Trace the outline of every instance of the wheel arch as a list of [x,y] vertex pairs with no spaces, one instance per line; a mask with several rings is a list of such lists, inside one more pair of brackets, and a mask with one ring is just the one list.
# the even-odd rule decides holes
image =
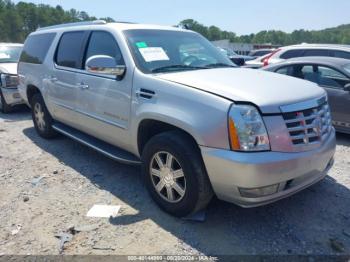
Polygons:
[[28,103],[30,106],[32,98],[35,94],[41,94],[41,92],[39,88],[34,85],[31,84],[27,86],[26,94],[27,96]]
[[177,131],[183,134],[189,138],[191,139],[191,140],[200,152],[199,143],[191,131],[185,129],[174,123],[169,123],[169,122],[152,118],[147,118],[142,120],[141,120],[138,126],[137,131],[137,146],[139,154],[141,155],[145,146],[150,139],[155,136],[162,133],[170,131]]

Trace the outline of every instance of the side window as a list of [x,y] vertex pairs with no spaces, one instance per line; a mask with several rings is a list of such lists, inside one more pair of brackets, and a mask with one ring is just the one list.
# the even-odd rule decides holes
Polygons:
[[340,58],[349,59],[350,61],[350,52],[340,51],[334,51],[334,56]]
[[55,33],[47,33],[45,34],[41,34],[29,36],[25,42],[23,50],[20,57],[20,62],[27,63],[38,64],[42,64],[53,41],[56,35]]
[[56,61],[57,65],[67,67],[79,69],[83,68],[82,67],[82,58],[83,50],[82,50],[85,38],[85,31],[80,31],[78,32],[72,32],[64,33],[60,40],[56,55]]
[[298,57],[302,57],[303,55],[304,50],[298,49],[294,49],[296,50],[291,50],[287,51],[280,56],[283,59],[289,59]]
[[286,75],[291,76],[293,75],[293,67],[291,66],[287,66],[285,67],[280,68],[275,72],[277,73]]
[[86,60],[93,56],[98,55],[105,55],[110,56],[116,59],[116,60],[119,65],[123,65],[124,61],[121,52],[117,43],[115,39],[110,33],[100,31],[96,31],[91,33],[89,44],[86,53]]
[[304,56],[330,56],[330,52],[329,50],[321,49],[308,49],[310,50],[305,50],[303,57]]
[[320,80],[319,73],[317,70],[317,66],[309,65],[304,65],[300,70],[300,78],[310,81],[314,83],[319,84],[319,78]]
[[320,77],[319,84],[322,86],[334,88],[343,89],[346,85],[350,83],[350,79],[341,73],[333,69],[332,68],[319,66],[318,70]]

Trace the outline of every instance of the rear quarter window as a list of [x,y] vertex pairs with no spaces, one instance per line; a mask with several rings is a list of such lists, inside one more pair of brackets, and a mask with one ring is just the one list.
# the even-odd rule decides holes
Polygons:
[[296,50],[291,50],[284,52],[281,56],[280,54],[280,58],[285,59],[289,59],[293,58],[302,57],[304,52],[304,50],[300,49],[294,49]]
[[45,34],[41,34],[29,36],[25,42],[19,61],[24,63],[41,64],[42,64],[53,41],[56,35],[56,33],[47,33]]

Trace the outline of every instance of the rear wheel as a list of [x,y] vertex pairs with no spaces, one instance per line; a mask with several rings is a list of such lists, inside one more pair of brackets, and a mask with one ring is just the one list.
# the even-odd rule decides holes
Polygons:
[[205,208],[213,196],[213,192],[198,147],[187,135],[177,131],[171,131],[153,137],[146,145],[142,153],[143,171],[146,185],[151,196],[160,207],[167,212],[175,216],[184,217],[192,214]]
[[56,131],[52,128],[53,120],[50,114],[47,109],[41,94],[36,94],[32,97],[31,101],[32,113],[32,117],[36,131],[42,137],[47,139],[55,137],[57,135]]
[[1,91],[1,88],[0,90],[0,111],[3,113],[7,113],[11,112],[12,108],[11,106],[7,104]]

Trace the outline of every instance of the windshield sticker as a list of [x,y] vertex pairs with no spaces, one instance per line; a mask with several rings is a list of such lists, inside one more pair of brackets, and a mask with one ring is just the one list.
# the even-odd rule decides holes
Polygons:
[[144,48],[140,48],[139,50],[141,54],[146,62],[161,61],[163,61],[170,60],[166,53],[162,47],[148,47]]
[[147,48],[148,46],[146,42],[137,42],[136,45],[138,48]]
[[0,53],[0,59],[9,59],[10,57],[10,55],[6,53]]

